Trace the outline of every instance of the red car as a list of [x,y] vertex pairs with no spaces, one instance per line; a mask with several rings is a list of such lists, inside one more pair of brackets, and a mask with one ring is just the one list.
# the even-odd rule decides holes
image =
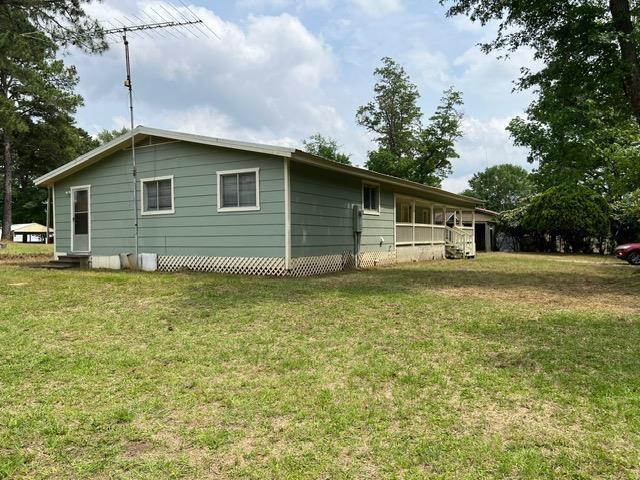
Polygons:
[[640,265],[640,243],[628,243],[630,244],[619,245],[615,250],[615,256],[620,259],[625,260],[629,263],[633,265]]

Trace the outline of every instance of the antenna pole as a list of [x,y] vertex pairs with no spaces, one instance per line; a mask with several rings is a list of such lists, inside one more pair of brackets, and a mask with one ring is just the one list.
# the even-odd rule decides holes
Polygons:
[[[181,3],[189,10],[190,16],[183,15],[174,7],[177,17],[172,14],[164,7],[162,7],[168,14],[170,18],[166,19],[159,18],[157,22],[151,23],[143,23],[136,25],[125,25],[109,29],[102,31],[106,35],[117,35],[122,34],[122,39],[124,43],[126,66],[126,79],[123,85],[128,89],[130,118],[131,149],[133,192],[134,230],[135,262],[136,269],[139,264],[139,223],[138,200],[137,170],[135,140],[134,133],[134,114],[129,45],[127,33],[134,34],[145,33],[149,30],[157,30],[167,28],[184,28],[193,35],[198,37],[191,28],[195,28],[198,32],[203,33],[198,27],[201,24],[219,38],[215,32],[210,28],[200,19],[195,16],[181,0]],[[141,196],[145,193],[141,191]],[[204,35],[208,37],[205,31]]]
[[134,219],[134,241],[135,265],[138,265],[139,244],[138,231],[139,222],[138,219],[137,169],[135,148],[134,125],[134,116],[131,74],[129,48],[129,43],[127,37],[127,27],[122,29],[125,50],[126,70],[126,78],[124,85],[128,90],[129,101],[130,119],[131,144],[132,158],[133,201]]

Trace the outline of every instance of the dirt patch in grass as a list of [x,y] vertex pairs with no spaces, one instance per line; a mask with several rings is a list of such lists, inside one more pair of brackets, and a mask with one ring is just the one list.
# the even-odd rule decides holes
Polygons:
[[155,446],[151,442],[144,440],[135,440],[126,442],[123,448],[124,450],[124,456],[129,457],[137,457],[145,454],[153,450]]
[[640,295],[633,296],[599,292],[594,289],[581,292],[571,289],[558,288],[556,292],[541,290],[532,292],[530,287],[514,287],[510,288],[470,287],[444,288],[437,290],[448,296],[456,298],[475,298],[489,301],[504,307],[514,303],[534,306],[544,311],[555,310],[566,310],[616,312],[622,314],[637,314],[640,310]]

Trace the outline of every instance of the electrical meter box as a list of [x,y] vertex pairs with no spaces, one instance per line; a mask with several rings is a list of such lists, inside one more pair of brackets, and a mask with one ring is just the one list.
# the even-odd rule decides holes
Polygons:
[[353,205],[353,229],[355,233],[361,233],[362,231],[363,211],[360,205]]

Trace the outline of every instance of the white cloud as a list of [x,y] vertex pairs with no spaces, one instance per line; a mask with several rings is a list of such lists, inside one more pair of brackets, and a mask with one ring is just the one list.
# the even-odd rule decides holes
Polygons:
[[[136,123],[259,141],[302,138],[312,131],[341,132],[345,124],[334,106],[325,100],[323,84],[335,71],[335,61],[330,47],[320,38],[311,33],[298,18],[286,13],[275,16],[249,16],[243,24],[225,21],[204,7],[191,7],[220,37],[191,39],[160,36],[131,38],[131,51],[136,118]],[[81,88],[87,104],[94,111],[102,109],[110,112],[108,118],[116,117],[126,109],[125,89],[121,87],[123,64],[122,45],[116,45],[103,55],[90,57],[75,53],[82,80]],[[100,18],[124,16],[127,12],[101,6]],[[143,12],[151,16],[159,3],[146,1],[139,4]]]
[[462,32],[470,32],[476,34],[480,34],[485,29],[479,21],[472,21],[465,15],[457,15],[449,18],[455,28]]
[[521,69],[524,65],[534,70],[540,65],[533,59],[533,51],[526,49],[521,49],[515,52],[508,58],[497,58],[494,53],[484,54],[477,45],[465,51],[451,63],[456,70],[456,86],[466,93],[464,102],[477,111],[489,111],[494,115],[503,116],[507,115],[514,116],[522,112],[523,106],[529,104],[534,94],[530,91],[513,91],[516,81],[521,75]]
[[506,129],[510,118],[492,118],[487,121],[482,121],[476,118],[470,117],[463,120],[464,137],[455,146],[461,158],[453,160],[453,175],[442,183],[444,188],[458,193],[468,187],[467,182],[472,174],[497,164],[508,163],[517,164],[529,170],[533,167],[526,160],[527,150],[522,148],[514,146]]
[[[463,91],[465,103],[465,137],[456,144],[461,158],[454,161],[454,173],[443,185],[457,192],[464,189],[471,174],[497,163],[510,162],[526,165],[524,150],[515,148],[503,127],[530,102],[530,94],[511,95],[512,81],[519,76],[519,66],[532,64],[530,54],[520,51],[507,61],[483,54],[475,44],[493,35],[491,28],[481,29],[462,18],[446,19],[440,6],[427,8],[399,0],[353,0],[344,3],[333,0],[244,0],[244,4],[222,3],[213,8],[190,6],[193,11],[218,33],[221,38],[182,38],[153,32],[152,38],[131,36],[136,122],[140,124],[235,139],[300,147],[301,139],[317,132],[334,137],[357,165],[365,163],[367,151],[374,148],[370,133],[354,123],[355,109],[373,97],[373,71],[382,56],[390,55],[404,65],[423,95],[420,103],[427,118],[434,109],[442,90],[452,84]],[[122,87],[124,69],[122,45],[118,42],[101,57],[74,53],[70,59],[77,65],[81,78],[80,90],[86,105],[79,113],[80,124],[91,131],[128,125],[126,89]],[[105,20],[135,15],[154,16],[151,6],[158,10],[159,0],[112,0],[88,5],[94,15]]]
[[445,190],[456,193],[460,193],[469,187],[468,182],[472,175],[465,175],[458,177],[450,177],[443,180],[442,184],[442,188]]
[[352,0],[354,5],[356,6],[367,14],[374,17],[380,17],[402,10],[403,6],[401,0]]
[[419,88],[423,92],[430,90],[440,92],[449,87],[455,80],[452,76],[449,62],[445,54],[440,51],[431,51],[424,49],[411,51],[407,56],[408,60],[407,67],[410,71],[411,79]]
[[298,11],[306,9],[327,9],[334,4],[334,0],[300,0],[296,1],[292,0],[241,0],[236,3],[240,7],[251,11],[280,10],[287,8],[292,8]]

